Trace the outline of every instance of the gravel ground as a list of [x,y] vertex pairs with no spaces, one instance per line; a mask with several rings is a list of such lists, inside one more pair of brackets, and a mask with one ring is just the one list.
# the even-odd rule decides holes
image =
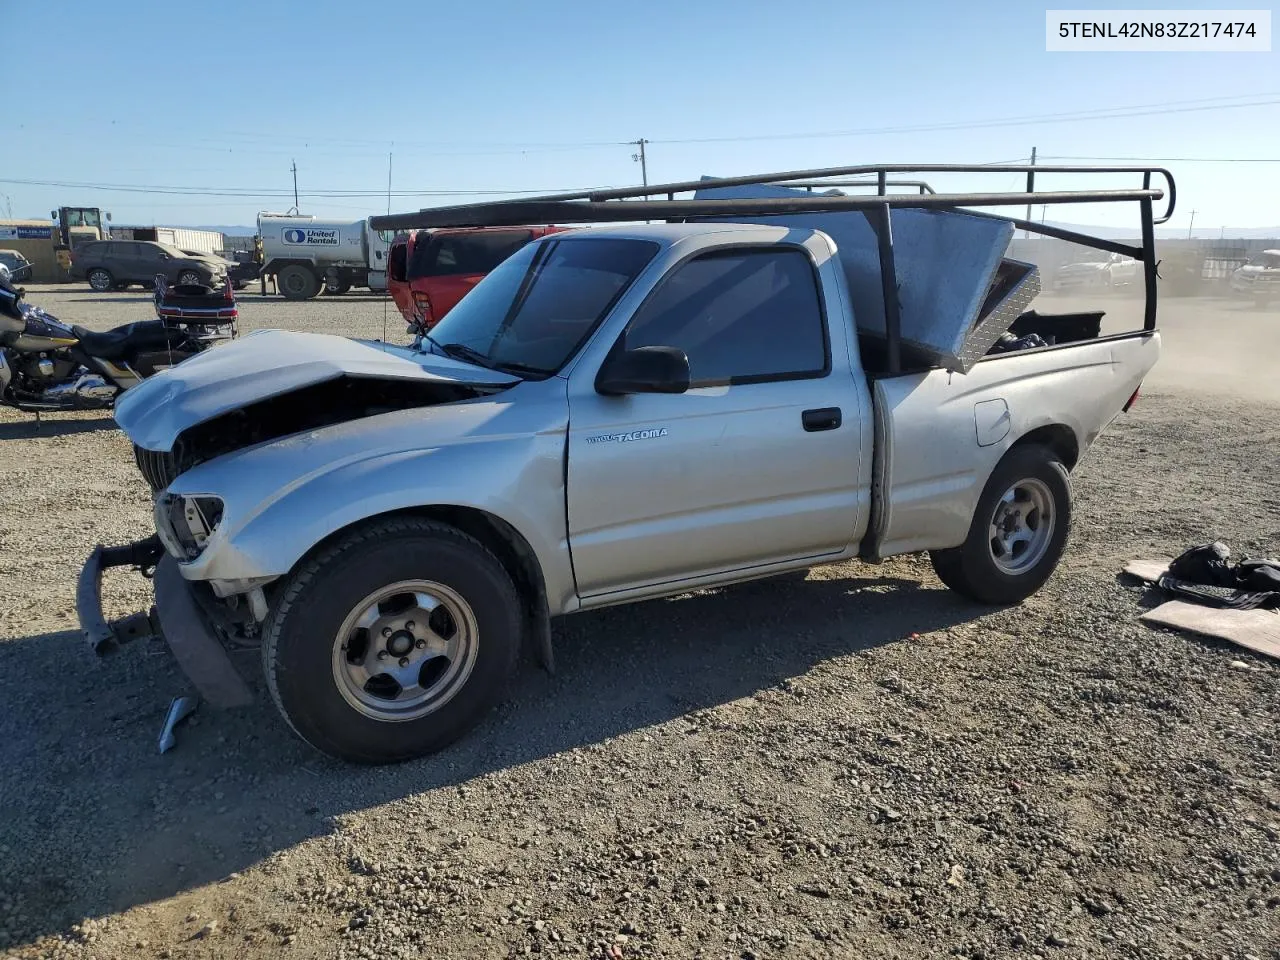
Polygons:
[[[1169,370],[1101,440],[1076,473],[1077,519],[1069,554],[1048,586],[1020,607],[996,611],[967,604],[943,589],[921,557],[816,569],[805,582],[764,582],[568,618],[555,625],[560,672],[552,679],[528,665],[509,700],[470,737],[437,757],[392,768],[356,769],[325,760],[294,738],[267,703],[233,714],[203,710],[179,730],[179,747],[160,757],[154,745],[169,697],[187,689],[175,665],[158,645],[137,645],[99,663],[74,632],[73,576],[93,543],[131,539],[150,529],[147,491],[110,419],[92,414],[31,418],[0,411],[0,870],[0,955],[19,957],[345,957],[561,955],[607,957],[1103,957],[1280,958],[1280,665],[1237,649],[1137,624],[1144,594],[1116,577],[1122,562],[1221,537],[1239,554],[1280,555],[1280,500],[1275,481],[1280,420],[1274,381],[1236,372],[1280,355],[1280,322],[1227,307],[1173,301],[1164,309]],[[380,336],[384,301],[350,296],[298,305],[244,296],[244,323]],[[31,297],[68,321],[103,327],[149,315],[145,298],[31,287]],[[142,580],[123,572],[107,578],[108,611],[120,614],[148,602]],[[391,308],[390,339],[404,339]]]

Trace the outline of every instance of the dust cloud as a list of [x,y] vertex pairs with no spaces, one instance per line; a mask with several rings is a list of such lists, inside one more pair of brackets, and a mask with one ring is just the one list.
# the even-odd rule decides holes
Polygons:
[[[1144,387],[1186,395],[1209,394],[1280,404],[1280,301],[1263,308],[1243,299],[1162,296],[1158,304],[1158,323],[1162,344],[1161,358],[1144,382]],[[1104,310],[1103,335],[1142,328],[1143,302],[1140,296],[1104,294],[1092,297],[1039,295],[1031,308],[1043,313],[1082,310]]]

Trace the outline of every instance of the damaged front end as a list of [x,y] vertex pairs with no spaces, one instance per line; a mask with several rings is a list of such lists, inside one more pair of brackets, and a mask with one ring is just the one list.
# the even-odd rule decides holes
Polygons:
[[[96,546],[83,566],[77,586],[76,610],[85,641],[101,657],[136,639],[161,636],[202,699],[216,707],[238,707],[253,701],[251,689],[232,661],[237,652],[257,649],[270,607],[269,592],[276,576],[231,580],[187,578],[182,565],[199,560],[221,523],[224,501],[217,493],[185,495],[168,490],[179,477],[196,467],[238,451],[400,411],[456,403],[492,395],[519,383],[521,378],[410,350],[328,336],[269,331],[252,334],[166,370],[129,391],[116,407],[115,419],[133,443],[135,461],[152,492],[155,534],[121,546]],[[101,588],[104,569],[128,566],[152,581],[156,600],[150,610],[109,621],[103,614]]]
[[[212,606],[199,600],[199,589],[206,585],[190,583],[182,577],[174,558],[166,554],[158,535],[117,547],[97,546],[86,561],[77,584],[76,611],[85,638],[94,652],[103,656],[136,639],[162,635],[182,669],[205,700],[215,707],[241,707],[253,701],[251,690],[232,662],[227,649],[232,636],[220,637],[216,631]],[[104,568],[130,565],[154,582],[155,604],[147,613],[137,613],[109,622],[102,611],[101,582]],[[223,626],[238,633],[250,625],[246,622],[236,623],[228,616]]]

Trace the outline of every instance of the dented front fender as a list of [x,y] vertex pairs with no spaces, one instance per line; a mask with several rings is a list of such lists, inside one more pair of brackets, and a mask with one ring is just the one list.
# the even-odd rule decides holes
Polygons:
[[224,501],[223,518],[198,557],[181,565],[183,577],[198,580],[234,580],[282,576],[324,538],[367,519],[400,510],[438,506],[475,509],[506,521],[527,540],[542,566],[550,607],[559,613],[574,597],[565,526],[564,452],[568,408],[563,380],[523,383],[496,398],[395,412],[311,431],[220,457],[185,472],[168,489],[178,495],[216,495]]

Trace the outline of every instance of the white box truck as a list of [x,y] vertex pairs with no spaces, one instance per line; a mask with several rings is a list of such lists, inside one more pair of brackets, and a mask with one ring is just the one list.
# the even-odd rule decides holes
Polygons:
[[380,235],[369,228],[367,220],[351,221],[322,220],[312,216],[263,212],[257,218],[258,234],[262,241],[263,277],[274,276],[276,288],[286,299],[297,300],[311,299],[321,293],[342,294],[356,286],[380,291],[386,289],[386,268],[389,243]]

